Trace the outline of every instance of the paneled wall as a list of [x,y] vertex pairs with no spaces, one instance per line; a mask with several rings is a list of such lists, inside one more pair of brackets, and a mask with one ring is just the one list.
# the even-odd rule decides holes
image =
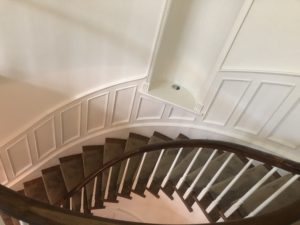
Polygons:
[[199,114],[193,112],[151,96],[143,92],[144,79],[123,82],[104,88],[99,87],[96,91],[83,96],[46,114],[43,118],[11,138],[0,147],[0,182],[11,186],[22,180],[63,152],[72,153],[74,145],[79,152],[81,143],[88,144],[92,138],[94,143],[103,144],[103,139],[108,133],[113,136],[119,131],[133,128],[140,133],[150,135],[153,130],[158,130],[173,137],[177,133],[182,132],[193,138],[207,138],[231,141],[261,149],[300,162],[300,73],[298,65],[300,58],[299,43],[300,37],[299,20],[300,2],[296,0],[246,0],[235,22],[213,71],[207,81],[208,90],[202,89],[206,95],[203,102],[203,107]]
[[300,156],[300,119],[299,115],[300,111],[299,101],[300,95],[300,70],[299,66],[300,56],[300,47],[299,43],[300,37],[300,2],[295,0],[280,1],[266,0],[247,0],[244,5],[229,37],[219,58],[213,75],[215,75],[210,89],[206,94],[202,115],[205,123],[222,126],[227,130],[243,137],[254,143],[260,139],[279,144],[281,149],[292,148],[290,152],[296,156]]
[[[295,95],[295,87],[291,84],[283,84],[276,81],[260,83],[259,78],[253,75],[251,81],[231,76],[220,80],[217,91],[205,115],[198,115],[190,111],[153,97],[141,91],[145,79],[126,82],[93,92],[69,103],[52,112],[4,145],[0,149],[0,182],[9,186],[19,184],[34,172],[38,175],[41,168],[57,163],[57,157],[80,152],[82,144],[103,144],[105,136],[126,138],[129,131],[137,132],[149,136],[156,130],[162,132],[171,137],[175,137],[181,132],[193,138],[215,139],[235,142],[253,147],[292,159],[300,161],[297,134],[298,124],[299,102],[287,101],[288,96]],[[261,115],[259,121],[254,117]],[[266,94],[271,92],[271,98]],[[226,77],[226,73],[222,76]]]

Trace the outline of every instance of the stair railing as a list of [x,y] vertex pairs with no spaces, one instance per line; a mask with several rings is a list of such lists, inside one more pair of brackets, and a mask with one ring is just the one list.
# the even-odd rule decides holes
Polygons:
[[[247,216],[247,218],[220,223],[226,225],[263,225],[267,224],[278,225],[288,225],[300,220],[300,215],[299,211],[300,205],[300,201],[297,201],[290,205],[270,213],[265,214],[260,216],[256,216],[264,207],[296,180],[299,178],[300,170],[300,163],[289,160],[267,153],[262,152],[255,149],[237,144],[227,142],[210,140],[182,140],[178,141],[174,141],[158,144],[148,145],[140,148],[135,151],[127,153],[120,157],[107,163],[101,168],[87,177],[73,189],[62,199],[56,205],[60,205],[67,200],[68,202],[77,192],[81,192],[83,197],[85,185],[94,180],[104,171],[121,162],[138,155],[155,151],[168,150],[177,148],[183,151],[187,148],[209,148],[213,151],[217,149],[222,151],[231,153],[227,159],[212,179],[197,197],[199,201],[205,194],[224,169],[233,156],[233,154],[240,155],[246,158],[251,158],[245,166],[226,187],[214,202],[204,210],[208,213],[214,209],[219,201],[253,162],[257,160],[273,167],[267,174],[230,208],[225,213],[227,217],[234,213],[241,204],[270,176],[280,169],[296,174],[291,179],[264,202],[255,210]],[[80,214],[33,200],[19,194],[3,186],[0,186],[0,210],[9,215],[23,221],[33,224],[58,225],[88,224],[97,225],[103,224],[107,225],[128,224],[137,224],[133,222],[126,222]],[[221,218],[218,222],[222,222],[225,218]],[[201,154],[198,150],[196,154]]]

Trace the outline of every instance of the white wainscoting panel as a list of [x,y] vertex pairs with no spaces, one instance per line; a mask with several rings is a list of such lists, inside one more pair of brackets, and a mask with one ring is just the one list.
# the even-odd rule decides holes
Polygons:
[[234,111],[236,107],[245,93],[251,81],[246,80],[224,79],[221,83],[214,97],[212,102],[208,108],[206,113],[204,117],[205,122],[223,126],[227,123],[230,117]]
[[31,155],[30,154],[30,149],[27,137],[26,135],[19,140],[7,148],[6,150],[12,169],[13,174],[16,176],[23,172],[25,170],[32,165]]
[[52,151],[56,149],[55,127],[54,122],[54,117],[52,117],[38,127],[34,129],[34,136],[35,142],[38,158],[39,159]]
[[300,137],[299,139],[300,131],[300,99],[298,99],[293,106],[289,109],[287,113],[271,133],[269,137],[269,139],[270,139],[281,144],[294,148],[296,148],[300,146]]
[[81,115],[81,103],[78,103],[61,112],[62,135],[62,143],[64,144],[77,138],[80,136]]
[[137,113],[136,120],[140,121],[143,120],[157,120],[162,118],[164,112],[165,106],[166,105],[162,102],[155,99],[144,96],[140,96],[139,102],[138,105],[138,109]]
[[262,82],[256,92],[252,97],[247,106],[236,123],[235,128],[242,131],[247,132],[254,134],[258,134],[264,126],[276,111],[282,104],[291,92],[293,90],[293,86],[284,84],[274,83]]
[[91,98],[87,100],[87,132],[90,133],[90,132],[104,128],[106,119],[108,105],[108,101],[109,93],[105,93]]
[[222,68],[223,71],[263,71],[267,73],[290,74],[300,75],[300,66],[299,62],[300,56],[300,41],[299,43],[300,35],[299,29],[300,19],[300,2],[297,0],[276,1],[272,0],[255,0],[243,24],[236,37]]
[[130,86],[125,88],[117,89],[115,93],[114,104],[112,118],[112,125],[116,125],[126,123],[128,123],[130,119],[135,96],[137,87],[135,86]]
[[179,120],[190,121],[194,121],[196,119],[195,114],[192,113],[185,110],[173,107],[172,107],[168,116],[168,119],[173,120]]

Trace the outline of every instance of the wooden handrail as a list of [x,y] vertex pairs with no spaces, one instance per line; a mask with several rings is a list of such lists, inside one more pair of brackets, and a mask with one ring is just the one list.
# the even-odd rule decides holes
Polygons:
[[126,153],[121,157],[117,159],[111,161],[103,165],[104,166],[88,176],[77,185],[62,199],[55,204],[58,205],[73,196],[76,192],[80,191],[83,187],[94,179],[104,171],[114,165],[134,156],[148,152],[157,151],[163,149],[168,149],[173,150],[180,147],[189,148],[196,148],[201,147],[221,150],[234,153],[249,158],[254,159],[272,166],[277,167],[296,174],[300,174],[300,163],[293,161],[287,159],[254,149],[254,148],[249,147],[238,144],[223,141],[211,140],[193,139],[188,140],[178,140],[162,143],[148,145],[138,148],[131,152]]
[[[141,223],[123,221],[86,215],[77,213],[60,208],[44,203],[25,197],[10,189],[4,186],[0,185],[0,210],[10,216],[31,224],[46,225],[72,225],[76,224],[85,225],[135,225]],[[217,223],[221,225],[265,225],[269,224],[276,225],[289,225],[300,220],[300,215],[299,211],[300,205],[300,200],[292,204],[279,210],[261,216],[228,222]],[[145,225],[153,225],[155,224],[145,223]],[[210,225],[208,224],[201,224],[204,225]]]

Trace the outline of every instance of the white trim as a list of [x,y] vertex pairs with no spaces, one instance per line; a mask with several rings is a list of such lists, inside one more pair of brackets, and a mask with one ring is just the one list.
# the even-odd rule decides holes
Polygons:
[[[169,10],[172,0],[165,0],[165,1],[162,12],[160,18],[160,23],[158,24],[158,28],[157,30],[155,39],[152,50],[152,54],[150,58],[150,62],[149,64],[148,71],[147,76],[148,74],[147,80],[148,84],[151,79],[152,79],[153,75],[153,71],[155,66],[158,55],[159,50],[160,48],[163,35],[163,33],[167,20],[169,14]],[[149,85],[147,89],[148,91],[149,87]]]
[[298,72],[288,71],[270,70],[259,70],[255,69],[239,68],[223,68],[218,72],[231,73],[250,73],[261,74],[274,76],[275,75],[280,76],[284,76],[299,77],[300,75],[300,73]]

